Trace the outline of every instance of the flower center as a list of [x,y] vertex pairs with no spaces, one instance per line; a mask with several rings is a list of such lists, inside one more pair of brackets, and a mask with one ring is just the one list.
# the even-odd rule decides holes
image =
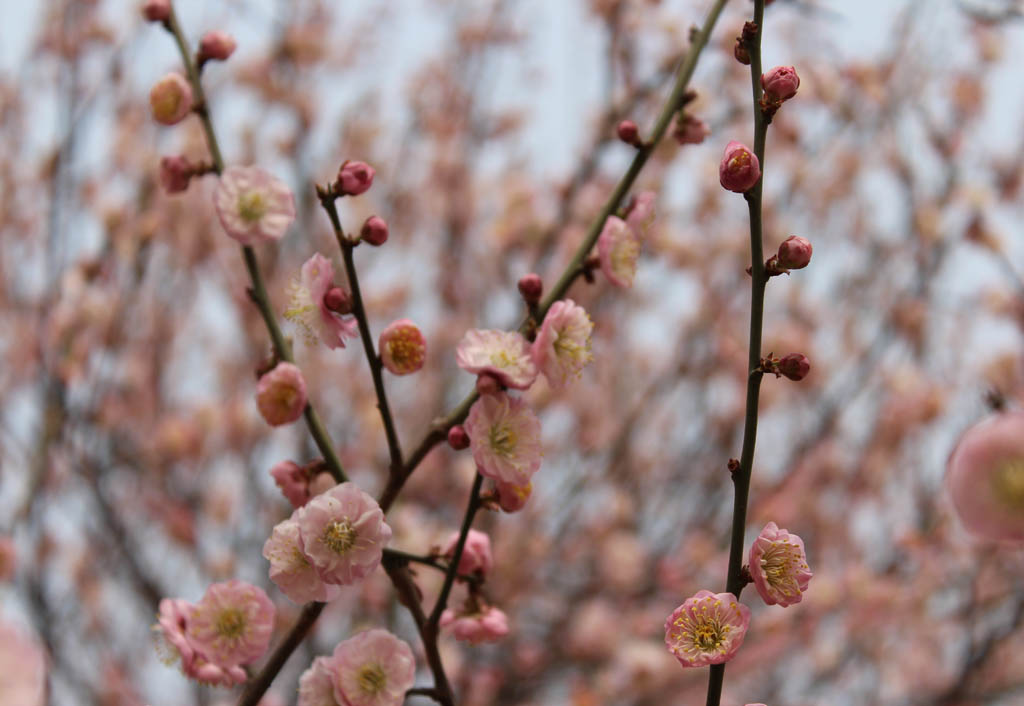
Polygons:
[[994,474],[993,481],[997,497],[1012,510],[1024,509],[1024,459],[1017,459],[1006,462]]
[[800,562],[799,548],[788,542],[781,542],[772,544],[763,554],[760,562],[762,570],[768,583],[779,590],[785,595],[793,595],[800,592],[796,580],[796,572]]
[[422,356],[422,345],[414,337],[411,333],[400,332],[387,343],[389,352],[392,359],[399,368],[404,369],[411,369],[417,367]]
[[258,191],[248,191],[240,195],[237,203],[238,213],[244,221],[251,224],[260,220],[265,214],[267,210],[267,206],[263,194]]
[[347,518],[342,520],[334,522],[327,526],[322,536],[323,543],[334,552],[342,555],[346,553],[355,545],[357,537],[357,532]]
[[236,608],[229,608],[220,612],[215,623],[215,629],[218,635],[227,638],[237,638],[242,634],[246,626],[246,619],[244,613],[240,610]]
[[634,238],[628,237],[623,240],[613,249],[611,258],[613,270],[618,274],[631,277],[635,273],[636,267],[636,263],[640,250],[639,245]]
[[685,643],[690,643],[683,651],[692,653],[725,652],[724,644],[731,629],[730,625],[724,625],[715,617],[706,614],[692,617],[684,614],[675,621],[675,625],[680,629],[679,638]]
[[360,688],[364,693],[371,695],[376,695],[384,689],[387,681],[387,676],[382,667],[376,664],[373,664],[362,667],[358,674],[357,680]]
[[500,368],[507,368],[512,366],[513,362],[506,351],[502,350],[491,354],[490,359],[493,366]]
[[508,458],[514,454],[517,444],[517,435],[513,429],[508,425],[499,423],[492,426],[489,431],[488,441],[491,448],[494,453],[500,456]]

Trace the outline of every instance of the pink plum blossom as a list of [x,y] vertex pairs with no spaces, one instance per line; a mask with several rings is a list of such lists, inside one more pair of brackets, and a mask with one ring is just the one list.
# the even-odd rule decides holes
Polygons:
[[193,96],[192,87],[186,78],[179,73],[173,72],[166,75],[153,85],[150,92],[150,106],[153,117],[156,121],[166,125],[172,125],[182,121],[190,112],[192,108]]
[[498,502],[500,507],[504,512],[511,513],[517,512],[523,508],[532,493],[533,487],[532,482],[522,485],[518,485],[497,481],[495,487],[498,497]]
[[968,429],[961,437],[948,461],[945,482],[957,515],[968,530],[980,537],[991,540],[1019,542],[1024,541],[1024,411],[1010,411],[994,416]]
[[750,620],[750,611],[731,593],[714,594],[706,590],[701,590],[674,610],[665,623],[665,641],[670,653],[685,667],[696,667],[727,662],[733,658],[743,642]]
[[423,335],[416,325],[410,319],[400,319],[389,324],[380,334],[378,345],[381,362],[386,369],[396,375],[404,375],[413,373],[421,369],[425,361],[426,351],[426,341]]
[[766,103],[777,106],[783,102],[795,96],[800,84],[800,79],[794,67],[790,66],[778,66],[763,74],[760,79]]
[[301,676],[299,682],[299,692],[297,706],[347,706],[339,703],[335,696],[334,682],[336,677],[336,672],[329,657],[316,657],[312,664]]
[[473,457],[481,474],[494,480],[521,486],[530,482],[530,478],[540,467],[542,452],[540,435],[541,431],[540,422],[527,404],[521,399],[499,393],[480,397],[472,406],[464,426],[470,438]]
[[355,196],[363,193],[371,187],[376,171],[366,163],[359,161],[345,161],[339,170],[335,187],[337,193],[342,196],[347,195]]
[[730,141],[726,147],[719,167],[720,183],[724,189],[738,193],[744,193],[753,187],[760,178],[760,165],[757,157],[751,150],[741,143],[736,141]]
[[207,685],[229,687],[244,682],[248,676],[238,664],[222,665],[211,662],[189,636],[189,622],[197,606],[184,600],[164,598],[159,605],[158,622],[153,628],[162,661],[168,665],[178,662],[183,673],[188,677]]
[[337,295],[332,294],[334,273],[332,262],[320,253],[315,253],[302,266],[299,278],[293,281],[288,289],[289,303],[284,312],[284,317],[296,325],[307,344],[313,345],[320,340],[330,349],[345,348],[345,338],[358,338],[358,325],[354,317],[345,318],[332,309]]
[[[486,533],[470,529],[467,535],[457,570],[462,574],[472,574],[476,572],[485,575],[492,569],[493,563],[490,540]],[[443,555],[449,559],[453,558],[460,534],[459,532],[453,532],[449,537],[443,549]]]
[[656,194],[651,191],[644,191],[637,194],[632,200],[626,214],[626,222],[637,237],[642,239],[655,220],[655,212]]
[[592,360],[591,345],[592,321],[584,309],[571,300],[567,299],[553,303],[546,315],[532,347],[533,358],[539,368],[553,388],[564,388],[572,379],[580,375],[583,367]]
[[270,469],[270,474],[286,499],[296,508],[303,506],[309,500],[309,475],[306,469],[291,461],[287,460],[278,463]]
[[625,288],[631,287],[635,276],[640,249],[639,237],[623,220],[615,216],[608,216],[597,243],[599,258],[602,271],[613,285]]
[[327,602],[336,598],[340,592],[340,587],[325,584],[316,569],[304,553],[301,546],[299,525],[294,516],[279,523],[274,528],[270,537],[263,546],[263,556],[270,561],[269,577],[289,599],[298,604],[314,601]]
[[392,533],[377,502],[351,482],[344,482],[315,497],[294,514],[299,526],[302,551],[324,581],[329,584],[348,585],[364,578],[379,565],[384,547],[391,538]]
[[295,218],[296,213],[293,194],[286,184],[262,168],[234,166],[226,169],[221,176],[213,198],[219,220],[226,233],[241,244],[248,246],[278,240],[283,236]]
[[43,706],[48,703],[46,689],[47,660],[43,649],[36,639],[11,624],[0,621],[0,704],[15,706]]
[[456,361],[460,368],[476,375],[487,374],[492,375],[503,385],[509,388],[524,390],[532,385],[538,374],[538,369],[533,359],[530,344],[521,333],[496,330],[470,329],[456,347]]
[[475,613],[457,613],[450,608],[443,611],[439,624],[442,629],[450,628],[456,639],[474,644],[497,641],[506,636],[509,631],[508,620],[506,614],[498,608],[492,606]]
[[758,593],[768,605],[779,605],[785,607],[800,602],[812,575],[808,566],[802,539],[798,536],[778,527],[774,522],[769,522],[754,541],[749,554],[749,570]]
[[307,402],[306,384],[299,368],[293,364],[286,362],[281,362],[260,378],[257,387],[256,398],[259,411],[269,425],[278,426],[293,422],[301,416]]
[[212,662],[221,665],[242,665],[251,663],[263,656],[269,645],[276,611],[272,602],[261,588],[240,580],[234,579],[227,582],[211,584],[200,602],[193,607],[189,616],[187,634],[191,643]]
[[336,647],[329,662],[334,674],[335,699],[346,706],[398,706],[405,701],[405,693],[414,683],[415,663],[412,651],[409,645],[386,630],[380,629],[370,629],[342,642]]

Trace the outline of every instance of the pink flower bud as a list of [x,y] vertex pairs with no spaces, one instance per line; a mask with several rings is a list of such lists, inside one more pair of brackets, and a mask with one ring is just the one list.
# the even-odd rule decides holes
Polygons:
[[413,373],[421,369],[425,361],[426,343],[424,336],[412,321],[408,319],[399,319],[388,325],[381,333],[379,339],[379,352],[383,366],[392,373],[398,375],[404,375]]
[[462,450],[469,447],[470,443],[469,437],[463,426],[459,425],[455,425],[449,429],[447,439],[449,446],[455,450]]
[[495,376],[488,373],[483,373],[478,376],[475,387],[478,394],[483,395],[494,395],[502,392],[503,387],[501,383]]
[[799,381],[805,378],[809,372],[810,368],[809,360],[803,354],[797,353],[792,353],[785,356],[778,361],[777,366],[779,373],[791,380],[795,381]]
[[360,235],[361,240],[375,246],[379,246],[386,242],[388,237],[388,227],[386,222],[378,216],[371,216],[363,224]]
[[530,273],[520,278],[517,286],[525,302],[529,305],[534,305],[539,302],[543,292],[543,284],[539,275],[535,273]]
[[293,422],[301,417],[307,401],[306,385],[299,367],[287,362],[280,362],[270,371],[260,378],[257,387],[256,399],[260,413],[271,426],[279,426]]
[[744,193],[755,185],[760,177],[760,169],[757,157],[751,150],[741,143],[736,141],[732,141],[727,144],[719,169],[720,182],[724,189],[738,193]]
[[223,61],[229,58],[237,47],[237,43],[233,36],[223,31],[213,30],[203,35],[200,41],[199,52],[199,58],[200,62],[207,60],[216,60]]
[[777,256],[778,262],[778,266],[785,269],[800,269],[806,267],[809,263],[811,259],[813,249],[811,243],[807,240],[799,236],[790,236],[780,245]]
[[673,131],[673,136],[680,145],[691,144],[701,144],[710,133],[710,128],[700,119],[688,114],[682,114],[677,117]]
[[345,161],[340,168],[335,186],[336,191],[339,196],[350,195],[358,195],[363,193],[371,187],[376,171],[366,163],[358,161]]
[[186,191],[193,173],[193,166],[186,157],[178,155],[165,156],[161,159],[159,179],[162,187],[169,194],[180,193]]
[[498,501],[499,505],[504,512],[511,513],[517,512],[523,508],[532,493],[533,488],[532,482],[528,482],[524,485],[515,485],[515,484],[496,481],[496,489],[498,496]]
[[734,58],[740,63],[744,65],[750,65],[751,59],[748,51],[741,38],[737,37],[734,47]]
[[191,86],[186,78],[178,73],[169,73],[157,82],[150,91],[150,103],[152,115],[157,122],[168,125],[176,124],[187,117],[192,107],[193,95]]
[[345,315],[352,312],[352,302],[350,294],[339,287],[331,287],[324,295],[323,300],[324,306],[331,311],[340,314]]
[[171,5],[170,0],[148,0],[143,4],[142,12],[145,19],[151,22],[164,22],[169,18],[171,10]]
[[622,142],[637,147],[641,146],[641,142],[638,127],[635,122],[628,120],[622,120],[617,127],[617,135]]
[[782,66],[774,68],[761,76],[761,83],[764,93],[764,97],[767,103],[777,106],[783,102],[795,96],[801,81],[793,66]]

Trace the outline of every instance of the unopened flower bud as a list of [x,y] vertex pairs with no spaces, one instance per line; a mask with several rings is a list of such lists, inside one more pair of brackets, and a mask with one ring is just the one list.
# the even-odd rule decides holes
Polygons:
[[479,395],[493,395],[502,392],[502,385],[498,379],[492,375],[485,373],[478,375],[475,387]]
[[785,269],[800,269],[806,267],[809,263],[811,259],[813,249],[811,243],[806,239],[799,236],[790,236],[780,245],[777,256],[778,262],[778,266]]
[[376,171],[366,163],[358,161],[346,161],[342,165],[338,173],[335,189],[339,196],[350,195],[358,195],[363,193],[371,187]]
[[329,310],[342,315],[350,314],[352,311],[352,302],[351,297],[348,292],[337,286],[331,288],[324,294],[323,301],[325,306]]
[[543,284],[539,275],[535,273],[530,273],[520,278],[517,285],[520,292],[525,302],[529,305],[534,305],[539,302],[543,292]]
[[730,141],[726,147],[719,169],[721,186],[726,189],[738,193],[744,193],[753,187],[760,178],[760,169],[757,157],[751,150],[741,143],[736,141]]
[[378,216],[371,216],[363,224],[360,234],[360,240],[374,246],[379,246],[386,242],[388,237],[388,227],[386,222]]
[[165,156],[161,159],[159,179],[162,187],[169,194],[181,193],[187,190],[190,180],[194,173],[193,166],[186,157],[179,155]]
[[532,482],[528,482],[524,485],[518,486],[510,483],[506,483],[498,481],[496,485],[499,506],[504,512],[511,513],[517,512],[523,508],[532,493]]
[[791,380],[795,381],[799,381],[805,378],[809,372],[810,368],[809,360],[803,354],[797,353],[792,353],[785,356],[778,361],[777,366],[779,373]]
[[157,122],[168,125],[176,124],[185,118],[189,113],[192,107],[193,94],[191,86],[186,78],[178,73],[169,73],[157,82],[150,91],[150,102],[152,115]]
[[169,18],[171,10],[171,5],[170,0],[147,0],[143,5],[142,12],[145,19],[151,22],[164,22]]
[[229,58],[236,48],[237,43],[233,36],[223,31],[214,30],[208,32],[201,37],[198,57],[200,62],[211,60],[216,60],[223,61]]
[[617,134],[620,140],[625,143],[639,148],[642,144],[640,139],[639,130],[635,122],[628,120],[622,120],[617,127]]
[[469,447],[470,441],[468,434],[462,425],[455,425],[449,429],[447,436],[447,441],[450,447],[455,450],[461,450]]
[[734,49],[734,58],[740,63],[744,65],[750,65],[751,59],[748,51],[741,37],[737,37]]
[[763,89],[765,101],[769,104],[777,107],[783,102],[795,96],[800,84],[800,80],[793,66],[779,66],[761,75],[761,84]]

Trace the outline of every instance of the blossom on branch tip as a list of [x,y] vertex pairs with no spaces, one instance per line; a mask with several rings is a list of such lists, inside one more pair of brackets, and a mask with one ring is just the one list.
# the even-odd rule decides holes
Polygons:
[[329,657],[316,657],[312,664],[300,677],[297,706],[344,706],[336,700],[334,683],[336,675]]
[[757,591],[766,604],[786,607],[800,602],[813,574],[809,569],[803,543],[800,537],[780,528],[773,522],[769,522],[754,541],[749,554],[749,570]]
[[167,125],[173,125],[183,120],[191,112],[193,101],[193,93],[191,85],[186,78],[179,73],[173,72],[166,75],[153,85],[150,92],[150,104],[152,115],[157,122]]
[[332,349],[345,347],[345,339],[359,337],[358,324],[354,318],[343,318],[331,305],[337,303],[337,296],[332,294],[336,288],[333,283],[334,274],[332,262],[320,253],[316,253],[302,265],[299,278],[293,281],[288,289],[289,303],[284,312],[284,317],[298,326],[305,341],[311,345],[319,341]]
[[628,288],[632,286],[636,271],[640,248],[639,236],[621,219],[615,216],[608,216],[597,242],[598,252],[602,271],[611,283],[617,287]]
[[533,358],[539,369],[545,376],[552,387],[557,388],[565,387],[572,379],[580,375],[583,367],[592,360],[591,345],[592,321],[584,309],[571,300],[565,299],[554,303],[548,311],[532,346]]
[[355,196],[363,193],[371,187],[376,171],[366,163],[359,161],[345,161],[340,168],[335,185],[335,190],[338,196],[350,195]]
[[455,639],[475,644],[498,641],[509,633],[508,619],[505,613],[496,607],[491,606],[472,613],[457,613],[449,608],[444,610],[441,616],[439,624],[440,628],[445,629],[450,628]]
[[230,57],[237,47],[237,43],[233,36],[225,32],[217,30],[212,30],[203,35],[200,41],[198,57],[199,61],[214,60],[224,61]]
[[1001,413],[970,428],[962,435],[948,460],[945,482],[956,513],[964,525],[971,533],[988,540],[1024,543],[1024,411],[1010,411]]
[[293,194],[285,183],[260,167],[228,167],[222,174],[213,198],[218,217],[226,233],[241,244],[248,246],[280,239],[294,220],[296,214]]
[[698,667],[727,662],[733,658],[743,642],[750,620],[750,609],[740,603],[732,593],[715,594],[702,589],[673,611],[665,622],[665,641],[670,653],[685,667]]
[[470,329],[456,347],[456,360],[459,367],[468,372],[479,375],[488,374],[493,376],[505,387],[523,390],[528,389],[536,379],[538,371],[532,355],[530,344],[521,333],[496,330]]
[[542,452],[540,435],[541,431],[540,422],[524,400],[500,393],[480,397],[472,406],[464,426],[470,438],[473,457],[481,474],[496,481],[521,486],[529,484],[531,476],[540,468]]
[[378,344],[379,353],[383,366],[392,373],[396,375],[405,375],[414,373],[421,369],[425,363],[426,349],[426,341],[422,333],[410,319],[400,319],[389,324],[380,334]]
[[370,629],[342,642],[337,646],[329,660],[329,666],[333,673],[333,679],[336,701],[347,706],[399,706],[405,701],[405,692],[414,685],[415,661],[410,646],[386,630],[380,629]]
[[256,399],[260,413],[269,425],[278,426],[296,421],[302,414],[307,402],[306,385],[300,369],[292,363],[280,362],[273,369],[261,376],[257,385]]
[[[470,529],[467,535],[462,554],[457,569],[458,573],[469,575],[478,572],[486,576],[493,566],[493,559],[489,537],[486,533],[472,529]],[[454,557],[454,553],[461,533],[456,531],[451,534],[444,547],[442,554],[450,560]]]
[[383,512],[375,500],[349,481],[338,485],[313,498],[294,515],[299,527],[302,552],[316,569],[323,581],[330,584],[348,585],[364,578],[379,565],[384,547],[391,538],[392,530],[385,522]]
[[270,563],[269,577],[290,600],[299,605],[312,601],[328,602],[339,595],[340,587],[324,583],[317,570],[303,552],[300,537],[299,525],[293,513],[293,517],[279,523],[274,528],[270,537],[263,546],[262,554]]
[[200,602],[192,608],[188,621],[188,638],[210,661],[219,665],[242,665],[251,663],[263,656],[269,646],[276,609],[262,588],[236,579],[227,582],[211,584]]
[[741,143],[736,141],[730,141],[726,147],[719,167],[720,183],[724,189],[738,193],[744,193],[753,187],[758,181],[760,177],[760,168],[758,158],[751,150]]

